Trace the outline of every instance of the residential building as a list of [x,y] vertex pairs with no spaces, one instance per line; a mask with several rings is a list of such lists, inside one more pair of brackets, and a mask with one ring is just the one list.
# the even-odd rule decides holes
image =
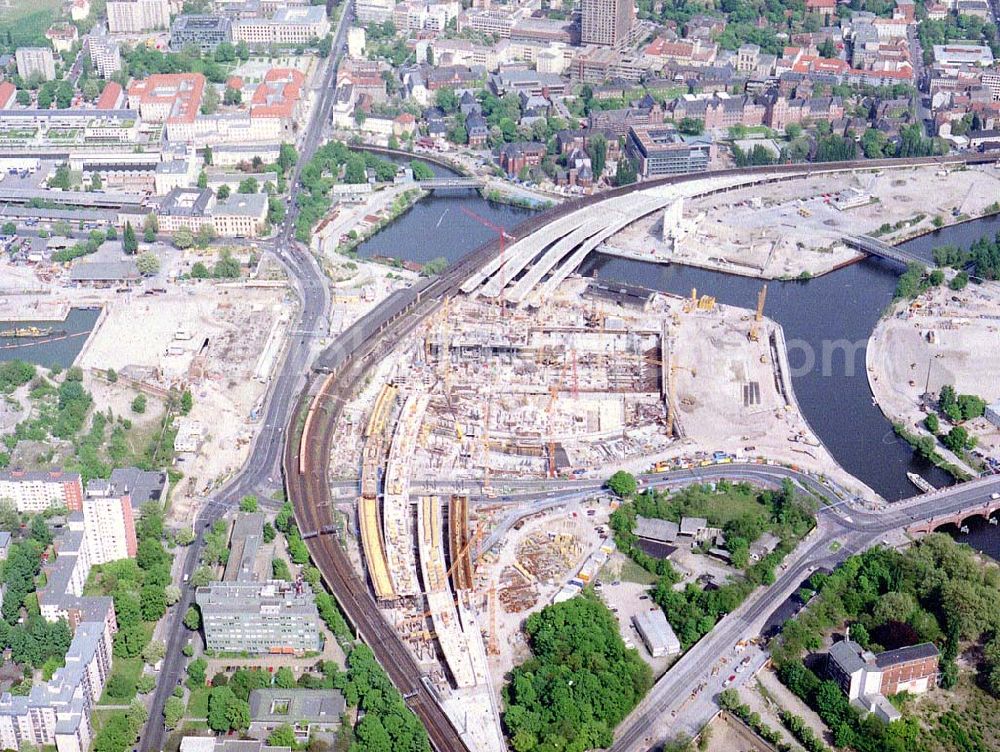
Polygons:
[[356,0],[355,5],[355,14],[358,22],[363,24],[376,23],[381,23],[392,18],[395,0]]
[[213,736],[184,736],[181,741],[179,752],[291,752],[291,748],[271,746],[262,741],[256,740],[241,740],[225,738],[220,738]]
[[635,19],[635,9],[633,0],[581,0],[581,43],[620,48],[628,44]]
[[231,20],[227,17],[214,15],[180,15],[175,19],[171,28],[170,41],[170,49],[179,50],[188,45],[195,45],[203,52],[213,51],[221,42],[231,42],[233,37]]
[[86,752],[91,746],[93,731],[90,720],[91,711],[101,696],[111,671],[113,637],[117,629],[113,600],[108,597],[83,597],[82,592],[92,564],[88,547],[88,522],[83,512],[69,514],[66,527],[54,541],[56,556],[45,565],[46,584],[37,594],[41,616],[50,621],[67,620],[73,633],[64,666],[56,670],[49,682],[34,685],[27,696],[16,696],[6,691],[0,697],[0,748],[21,749],[28,745],[37,747],[54,746],[58,752]]
[[320,621],[310,585],[300,580],[294,583],[275,581],[261,583],[245,582],[214,583],[197,589],[195,599],[200,608],[207,647],[211,650],[227,653],[299,653],[322,650]]
[[546,145],[534,142],[516,142],[505,144],[500,148],[499,157],[499,166],[506,172],[509,177],[517,177],[525,168],[540,165],[547,152]]
[[11,503],[18,512],[33,514],[52,508],[64,507],[72,512],[82,510],[83,498],[83,490],[80,474],[55,471],[8,471],[0,472],[0,503]]
[[148,31],[168,29],[170,21],[169,0],[108,0],[106,8],[108,23],[108,28],[111,33],[134,34]]
[[236,21],[233,27],[233,37],[236,42],[242,41],[255,46],[274,45],[304,45],[327,36],[330,32],[330,23],[326,15],[325,6],[280,7],[271,18],[249,18]]
[[74,45],[79,39],[78,29],[75,25],[65,22],[58,22],[49,27],[45,34],[52,46],[53,50],[57,53],[68,52],[72,50]]
[[109,78],[122,69],[122,62],[119,43],[115,40],[108,37],[100,37],[91,35],[87,40],[87,47],[91,61],[98,76],[105,79]]
[[109,481],[95,479],[88,482],[83,502],[83,508],[85,532],[91,564],[100,564],[110,561],[135,557],[137,550],[137,544],[132,503],[128,493],[119,495]]
[[55,79],[55,63],[52,50],[45,47],[18,47],[15,53],[15,57],[18,75],[25,80],[34,76],[49,81]]
[[468,143],[471,148],[482,148],[486,146],[489,133],[489,128],[486,119],[477,111],[471,111],[466,118],[465,126],[468,137]]
[[251,736],[265,739],[280,725],[291,725],[298,743],[307,744],[312,733],[336,734],[340,726],[340,719],[346,708],[345,698],[340,691],[333,689],[318,690],[297,688],[285,689],[275,687],[252,690],[249,699],[251,723],[247,733]]

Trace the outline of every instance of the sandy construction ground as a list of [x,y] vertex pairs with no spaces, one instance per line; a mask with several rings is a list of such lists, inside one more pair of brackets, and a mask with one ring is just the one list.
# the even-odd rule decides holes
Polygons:
[[[885,223],[896,228],[879,236],[889,243],[933,229],[935,217],[945,224],[980,215],[1000,196],[1000,171],[993,164],[949,171],[926,168],[818,176],[731,191],[686,202],[683,212],[687,233],[672,246],[663,240],[663,214],[647,217],[614,236],[608,245],[629,255],[648,260],[667,261],[705,267],[736,274],[773,278],[797,277],[805,273],[813,276],[831,271],[859,256],[840,241],[844,234],[876,233]],[[865,205],[839,210],[834,203],[838,193],[856,189],[871,200]]]
[[[1000,283],[971,285],[958,294],[944,287],[928,292],[914,304],[899,304],[895,315],[880,321],[869,342],[867,364],[870,384],[880,407],[890,420],[902,422],[912,427],[922,421],[926,412],[921,406],[924,392],[937,395],[944,384],[953,385],[959,393],[977,394],[991,404],[1000,398],[1000,383],[996,376],[1000,369]],[[969,425],[979,440],[979,450],[1000,457],[1000,430],[980,418]]]

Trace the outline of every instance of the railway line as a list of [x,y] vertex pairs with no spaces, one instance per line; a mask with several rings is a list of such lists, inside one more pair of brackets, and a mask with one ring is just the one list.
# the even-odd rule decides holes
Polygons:
[[[327,471],[337,424],[344,406],[371,366],[384,356],[422,320],[435,311],[470,275],[496,259],[500,244],[495,240],[475,250],[437,277],[396,293],[342,333],[317,361],[312,376],[291,414],[282,462],[288,498],[292,501],[298,526],[324,579],[359,636],[370,646],[376,657],[427,730],[431,742],[438,752],[459,752],[469,749],[421,675],[419,666],[391,625],[385,620],[365,581],[359,576],[335,538],[325,533],[332,527],[332,494]],[[759,175],[761,184],[790,178],[857,170],[974,164],[998,161],[1000,151],[954,157],[937,157],[896,160],[869,160],[815,165],[781,165],[710,173],[709,178],[728,174]],[[704,179],[704,173],[669,177],[628,186],[599,195],[568,202],[531,218],[517,228],[522,238],[560,217],[610,198],[662,185]],[[298,418],[308,409],[304,431],[298,432]]]

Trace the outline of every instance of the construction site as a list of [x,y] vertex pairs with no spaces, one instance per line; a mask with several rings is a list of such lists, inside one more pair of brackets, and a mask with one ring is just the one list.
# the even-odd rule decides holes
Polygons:
[[650,215],[633,223],[599,249],[608,253],[654,262],[687,264],[740,275],[774,279],[822,275],[862,257],[842,242],[845,234],[872,234],[889,243],[996,210],[992,205],[1000,191],[1000,170],[993,164],[956,169],[929,167],[816,175],[769,184],[766,191],[755,185],[675,201],[664,213]]
[[[573,507],[546,508],[510,524],[509,482],[572,477],[604,478],[622,466],[644,471],[702,463],[711,454],[728,461],[765,456],[781,458],[851,483],[803,421],[792,396],[781,328],[765,317],[766,285],[746,310],[719,305],[710,294],[681,297],[571,276],[541,305],[516,307],[478,294],[449,299],[377,364],[358,393],[343,408],[331,459],[332,476],[359,479],[357,547],[351,552],[387,617],[427,674],[461,730],[491,731],[476,749],[501,749],[496,680],[527,655],[520,628],[526,616],[557,599],[571,597],[593,578],[615,550],[606,530],[610,504],[583,499]],[[476,495],[430,493],[425,488],[464,482]]]

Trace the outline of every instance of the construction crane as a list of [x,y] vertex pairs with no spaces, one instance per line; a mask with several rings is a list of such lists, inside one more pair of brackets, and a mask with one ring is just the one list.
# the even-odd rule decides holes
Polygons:
[[763,317],[763,313],[767,292],[767,286],[765,283],[758,295],[756,311],[748,335],[749,341],[757,342],[759,338],[759,326]]
[[[460,210],[469,217],[486,227],[497,233],[499,237],[499,257],[500,265],[498,271],[500,275],[503,275],[506,241],[516,241],[515,237],[507,233],[506,229],[490,221],[464,206]],[[506,280],[501,276],[500,280],[501,284],[501,290],[506,286]]]

